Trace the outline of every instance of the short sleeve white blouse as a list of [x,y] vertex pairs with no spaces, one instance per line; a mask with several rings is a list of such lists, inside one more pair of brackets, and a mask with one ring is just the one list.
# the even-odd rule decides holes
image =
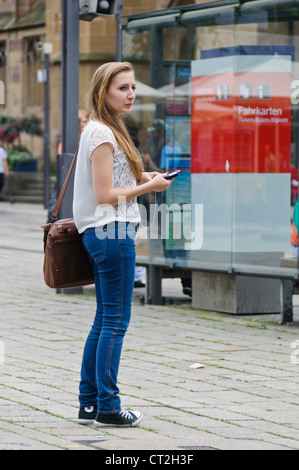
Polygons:
[[140,222],[140,214],[136,198],[126,201],[121,200],[119,204],[114,206],[102,205],[98,205],[95,198],[92,177],[92,172],[91,157],[94,150],[100,145],[104,143],[111,143],[114,150],[112,181],[112,188],[128,188],[136,186],[136,180],[127,157],[118,144],[112,131],[109,127],[98,121],[94,120],[90,120],[83,130],[81,136],[76,165],[73,204],[73,212],[75,223],[80,233],[82,233],[88,228],[101,226],[116,221],[128,221],[134,223]]
[[1,147],[0,148],[0,173],[4,173],[4,167],[3,160],[6,160],[7,158],[7,154],[5,150]]

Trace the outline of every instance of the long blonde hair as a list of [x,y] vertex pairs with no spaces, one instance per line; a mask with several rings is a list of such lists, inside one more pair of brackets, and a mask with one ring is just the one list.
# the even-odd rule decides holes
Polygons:
[[119,73],[124,72],[134,71],[133,66],[127,62],[110,62],[99,67],[94,74],[91,87],[90,96],[90,107],[92,117],[106,125],[112,130],[115,136],[117,143],[127,156],[131,167],[137,182],[140,182],[143,169],[143,163],[137,150],[131,139],[127,129],[123,121],[118,117],[116,113],[108,104],[105,99],[106,92],[110,85],[113,78]]

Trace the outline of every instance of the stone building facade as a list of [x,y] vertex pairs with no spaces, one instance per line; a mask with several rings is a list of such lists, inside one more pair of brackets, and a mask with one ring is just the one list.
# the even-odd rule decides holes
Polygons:
[[[42,43],[52,43],[53,51],[50,58],[50,139],[51,159],[54,163],[61,130],[61,51],[62,25],[61,0],[0,0],[0,80],[5,84],[5,104],[0,106],[0,115],[6,115],[19,118],[25,115],[36,115],[43,119],[44,115],[44,85],[37,82],[37,71],[44,68],[44,57],[42,49]],[[102,63],[115,60],[116,38],[115,18],[102,16],[90,22],[80,21],[80,61],[79,84],[79,108],[87,108],[87,92],[91,76],[96,68]],[[136,14],[186,4],[199,3],[203,1],[181,0],[124,0],[124,15]],[[42,166],[43,139],[39,137],[33,138],[25,135],[22,139],[22,143],[28,146],[35,157],[38,157]]]

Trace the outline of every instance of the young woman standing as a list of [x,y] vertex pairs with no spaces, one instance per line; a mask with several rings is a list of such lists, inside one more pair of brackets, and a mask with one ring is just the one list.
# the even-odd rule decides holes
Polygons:
[[149,191],[165,191],[171,183],[157,172],[147,173],[143,172],[142,161],[120,116],[130,112],[135,99],[135,76],[131,64],[112,62],[99,67],[94,74],[90,96],[91,118],[82,132],[76,166],[73,209],[76,226],[83,235],[83,243],[94,267],[97,307],[96,315],[84,349],[79,390],[79,420],[81,424],[93,422],[97,425],[135,426],[142,420],[142,414],[138,411],[133,412],[122,409],[117,383],[117,379],[123,340],[129,324],[131,313],[131,302],[134,284],[135,262],[135,248],[134,237],[140,217],[136,198]]

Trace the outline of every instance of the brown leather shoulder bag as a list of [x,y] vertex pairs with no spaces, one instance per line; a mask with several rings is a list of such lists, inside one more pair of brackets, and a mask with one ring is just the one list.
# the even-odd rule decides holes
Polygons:
[[82,243],[82,236],[78,231],[75,225],[73,218],[56,220],[74,167],[78,152],[77,150],[54,208],[52,214],[50,223],[41,226],[44,232],[44,262],[43,266],[44,280],[47,286],[54,288],[71,288],[78,287],[94,283],[94,276],[91,263]]

